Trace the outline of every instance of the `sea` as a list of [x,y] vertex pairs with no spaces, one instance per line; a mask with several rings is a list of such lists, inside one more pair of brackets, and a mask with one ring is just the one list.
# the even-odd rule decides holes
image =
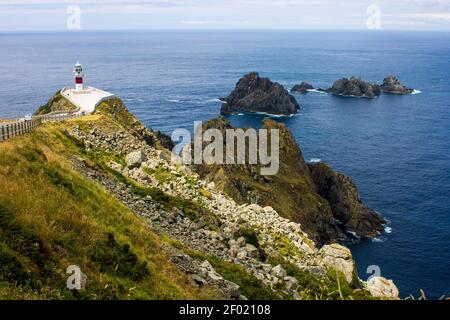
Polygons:
[[[0,118],[22,117],[33,112],[59,89],[73,85],[72,66],[78,61],[83,65],[87,84],[112,92],[121,97],[132,112],[149,127],[170,134],[179,127],[194,131],[194,121],[204,121],[218,116],[221,103],[219,99],[228,95],[239,78],[253,70],[289,88],[305,80],[316,87],[329,88],[336,79],[356,75],[368,81],[381,82],[387,75],[395,75],[408,86],[417,90],[416,94],[402,96],[385,94],[376,99],[346,98],[315,92],[294,95],[302,108],[296,116],[275,118],[292,129],[307,161],[328,163],[336,170],[351,176],[358,187],[363,201],[389,221],[384,234],[378,238],[361,242],[350,247],[357,262],[359,275],[364,280],[376,273],[393,280],[399,288],[402,297],[419,296],[421,288],[427,297],[436,299],[450,292],[450,32],[379,31],[178,31],[81,32],[41,33],[0,33]],[[259,127],[264,115],[239,114],[228,117],[234,125]]]

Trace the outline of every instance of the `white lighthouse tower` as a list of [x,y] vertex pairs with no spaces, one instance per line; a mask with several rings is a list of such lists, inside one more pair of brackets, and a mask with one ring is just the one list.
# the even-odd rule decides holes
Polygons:
[[78,91],[82,91],[84,88],[84,76],[83,69],[80,63],[78,62],[77,62],[74,68],[75,82],[75,90]]

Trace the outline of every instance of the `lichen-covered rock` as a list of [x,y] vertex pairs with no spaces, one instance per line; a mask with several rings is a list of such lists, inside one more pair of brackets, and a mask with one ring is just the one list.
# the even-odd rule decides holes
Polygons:
[[287,273],[281,265],[276,265],[278,266],[273,267],[271,271],[271,274],[276,277],[280,279],[284,279],[287,275]]
[[247,253],[247,256],[251,258],[256,259],[259,257],[259,251],[256,247],[251,244],[246,244],[245,249]]
[[333,84],[332,88],[328,89],[327,92],[336,95],[346,96],[353,97],[357,97],[374,98],[381,94],[381,89],[377,84],[373,83],[368,83],[359,78],[355,77],[348,78],[343,78],[338,80]]
[[142,150],[138,150],[130,153],[127,155],[125,160],[128,168],[131,169],[135,168],[139,168],[143,162],[147,161],[147,157],[143,151]]
[[248,112],[262,112],[270,114],[285,115],[295,114],[299,109],[299,105],[293,96],[289,94],[287,90],[282,85],[273,82],[267,78],[261,78],[258,73],[254,72],[248,74],[239,80],[235,88],[229,96],[223,100],[225,101],[221,108],[221,114],[229,114],[235,111]]
[[385,298],[385,299],[398,300],[399,298],[399,290],[392,281],[382,277],[375,277],[370,278],[366,284],[366,288],[374,297]]
[[286,289],[289,292],[293,292],[298,289],[299,284],[297,279],[293,277],[286,277],[284,278]]
[[338,244],[324,245],[319,251],[320,262],[324,265],[330,268],[340,271],[344,274],[346,280],[349,284],[353,284],[356,277],[356,267],[350,250],[349,249]]
[[408,88],[399,81],[397,77],[393,76],[388,76],[383,80],[383,84],[380,87],[382,92],[386,93],[399,94],[410,94],[414,92],[414,89],[412,89]]

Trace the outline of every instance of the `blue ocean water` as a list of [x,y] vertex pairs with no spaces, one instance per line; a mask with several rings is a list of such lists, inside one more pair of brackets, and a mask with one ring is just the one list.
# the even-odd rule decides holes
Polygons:
[[[402,296],[417,295],[422,288],[429,297],[438,298],[450,291],[450,33],[414,32],[261,31],[257,32],[191,31],[155,31],[148,32],[16,34],[0,34],[0,66],[2,77],[0,88],[0,118],[18,116],[32,112],[59,89],[72,83],[72,65],[79,60],[84,65],[87,83],[112,92],[123,98],[131,111],[150,127],[169,133],[176,128],[193,129],[193,120],[207,120],[218,115],[221,103],[216,99],[227,95],[241,76],[250,71],[257,71],[288,87],[305,80],[319,87],[328,87],[339,77],[357,75],[369,80],[380,81],[387,75],[395,74],[409,86],[419,89],[421,94],[406,96],[385,95],[373,100],[335,97],[322,94],[295,95],[302,107],[299,114],[289,118],[280,118],[294,133],[307,159],[319,158],[354,179],[365,202],[389,220],[391,232],[376,241],[367,241],[351,247],[362,278],[368,278],[367,268],[372,265],[380,266],[382,276],[393,279],[400,289]],[[233,124],[259,126],[262,116],[231,116]]]

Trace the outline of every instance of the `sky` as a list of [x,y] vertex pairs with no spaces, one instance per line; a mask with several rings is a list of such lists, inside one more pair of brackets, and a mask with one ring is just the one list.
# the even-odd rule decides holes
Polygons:
[[70,32],[76,30],[137,30],[160,29],[334,29],[407,30],[443,30],[450,31],[450,0],[271,0],[0,0],[0,32],[23,31],[65,31]]

